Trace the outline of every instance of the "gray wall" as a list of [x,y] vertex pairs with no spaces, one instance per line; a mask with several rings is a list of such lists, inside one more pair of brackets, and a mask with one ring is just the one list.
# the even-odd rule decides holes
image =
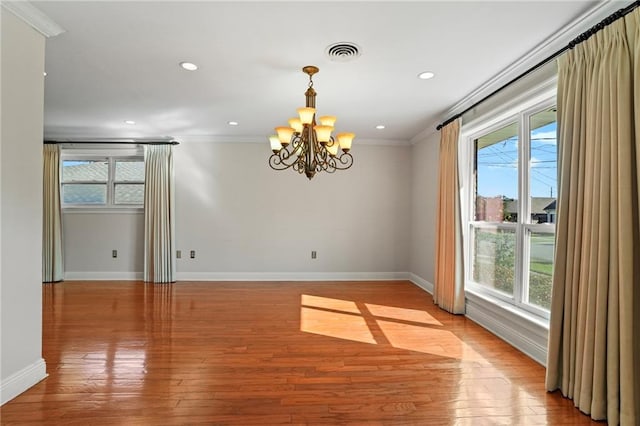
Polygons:
[[[65,261],[65,279],[86,278],[88,272],[93,279],[141,279],[143,267],[144,243],[144,219],[143,212],[135,213],[83,213],[75,211],[63,214],[64,251]],[[112,258],[112,250],[118,250],[117,258]]]
[[41,35],[10,13],[3,10],[1,14],[2,33],[1,40],[1,76],[2,98],[1,102],[2,118],[0,160],[1,205],[0,210],[1,251],[0,274],[0,348],[0,403],[6,402],[44,377],[46,368],[41,354],[42,324],[42,168],[44,39]]
[[434,283],[435,269],[435,238],[438,192],[438,182],[439,132],[434,132],[412,145],[411,160],[411,221],[410,264],[409,269],[419,283],[422,280],[428,282],[427,287]]
[[[175,148],[176,194],[176,248],[182,251],[182,258],[177,261],[178,279],[306,279],[395,278],[409,271],[411,150],[409,145],[383,146],[354,144],[355,165],[350,169],[332,174],[320,173],[311,180],[290,170],[277,172],[270,169],[266,161],[271,153],[266,138],[264,144],[183,142]],[[90,214],[68,213],[64,215],[66,278],[140,278],[142,269],[142,214]],[[111,259],[111,249],[119,249],[119,259]],[[189,250],[196,250],[195,260],[188,257]],[[311,250],[317,251],[317,259],[311,260]]]

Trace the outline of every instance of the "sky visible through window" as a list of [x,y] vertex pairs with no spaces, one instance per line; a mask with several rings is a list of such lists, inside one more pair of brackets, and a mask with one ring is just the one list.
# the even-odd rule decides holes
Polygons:
[[[508,198],[517,199],[518,177],[517,167],[518,159],[518,136],[514,136],[485,147],[478,150],[477,168],[478,178],[477,195],[485,197],[504,196]],[[531,197],[550,197],[555,198],[557,194],[557,156],[556,121],[535,129],[531,133],[531,158],[530,193]]]

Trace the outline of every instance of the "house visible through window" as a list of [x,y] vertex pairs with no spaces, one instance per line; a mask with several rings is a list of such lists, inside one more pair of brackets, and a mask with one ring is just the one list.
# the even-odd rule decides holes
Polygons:
[[472,143],[474,156],[472,175],[473,200],[471,204],[470,225],[470,258],[469,288],[542,316],[547,316],[550,307],[556,216],[557,174],[556,107],[547,103],[528,110],[519,111],[509,118],[493,124],[469,138],[467,143]]
[[86,158],[80,156],[76,158],[64,157],[61,163],[61,197],[63,207],[112,207],[116,206],[129,207],[142,207],[144,198],[144,160],[140,157],[102,157]]

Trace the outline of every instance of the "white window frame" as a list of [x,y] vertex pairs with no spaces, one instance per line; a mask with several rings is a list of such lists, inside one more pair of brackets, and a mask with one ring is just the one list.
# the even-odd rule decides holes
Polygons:
[[[144,210],[143,204],[115,204],[115,186],[118,184],[145,184],[144,180],[140,181],[120,181],[115,179],[115,175],[116,161],[139,161],[144,162],[144,156],[140,148],[105,149],[100,147],[94,149],[88,148],[66,148],[62,147],[60,159],[60,182],[61,206],[64,212],[79,212],[86,213],[90,212],[103,213],[111,211],[116,212],[128,212],[139,213]],[[64,161],[106,161],[108,164],[108,175],[106,183],[106,202],[103,204],[98,204],[64,203],[62,198],[63,188],[65,184],[62,180],[62,169]],[[82,181],[76,181],[71,184],[83,184],[102,183],[104,182]]]
[[[549,311],[528,303],[529,267],[529,255],[528,251],[531,232],[555,233],[555,224],[531,224],[530,169],[530,137],[529,118],[534,114],[556,105],[556,88],[543,90],[544,85],[534,94],[530,93],[524,94],[521,101],[512,103],[508,109],[481,117],[463,127],[461,137],[461,166],[468,169],[462,173],[467,189],[464,202],[466,211],[463,215],[466,223],[463,238],[466,247],[465,260],[469,267],[465,268],[465,290],[481,296],[502,306],[509,306],[526,317],[538,318],[548,323]],[[475,221],[475,183],[473,178],[475,169],[475,140],[483,136],[514,122],[518,123],[518,219],[517,223]],[[514,231],[516,239],[516,261],[514,275],[513,297],[473,281],[474,233],[477,229],[495,230],[500,229]]]

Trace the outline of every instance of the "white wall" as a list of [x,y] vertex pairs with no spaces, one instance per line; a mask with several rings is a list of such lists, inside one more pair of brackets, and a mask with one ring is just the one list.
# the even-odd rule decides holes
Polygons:
[[[290,170],[277,172],[270,169],[267,162],[270,152],[268,144],[184,142],[174,148],[176,179],[176,248],[182,251],[182,258],[177,260],[178,279],[365,279],[405,277],[409,267],[410,203],[410,145],[391,146],[357,145],[357,140],[353,150],[355,162],[351,169],[333,174],[319,173],[311,180]],[[141,241],[142,219],[131,215],[114,219],[110,215],[82,214],[65,214],[66,278],[108,278],[142,271],[142,264],[132,252],[142,253]],[[116,244],[126,248],[121,257],[130,260],[120,263],[113,262],[109,255]],[[92,229],[102,237],[88,240],[86,236]],[[196,259],[189,259],[189,250],[196,250]],[[317,251],[317,259],[311,260],[311,250]]]
[[41,35],[10,13],[2,10],[1,15],[1,107],[2,119],[0,161],[1,206],[0,211],[1,252],[0,283],[0,403],[5,403],[46,376],[46,368],[42,355],[41,341],[42,337],[42,167],[44,39]]
[[412,145],[411,158],[411,243],[409,271],[413,274],[410,279],[431,292],[435,274],[435,233],[436,227],[438,187],[439,132],[434,132]]

